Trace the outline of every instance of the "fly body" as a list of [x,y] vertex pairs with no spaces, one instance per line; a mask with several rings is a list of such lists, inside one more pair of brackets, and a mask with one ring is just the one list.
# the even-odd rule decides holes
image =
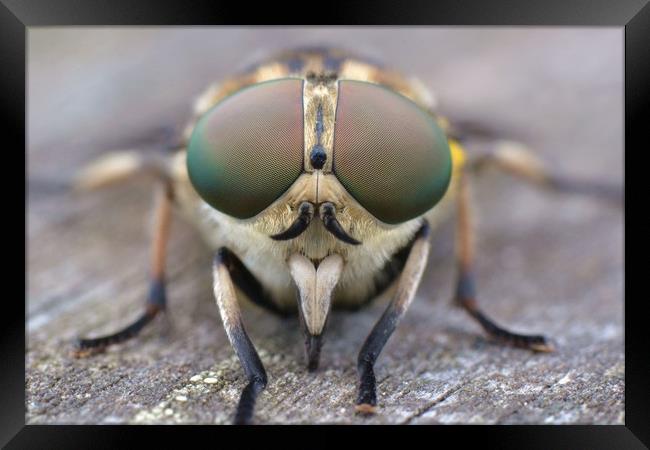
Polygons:
[[78,355],[83,356],[136,335],[166,305],[164,268],[170,211],[175,208],[195,224],[215,253],[213,269],[214,294],[227,335],[240,360],[248,381],[234,416],[237,423],[249,423],[253,417],[255,401],[268,382],[265,370],[244,328],[239,305],[240,295],[277,314],[298,314],[304,331],[307,367],[316,371],[329,315],[332,308],[357,308],[387,291],[392,299],[365,342],[358,356],[359,383],[356,412],[372,415],[377,403],[374,366],[380,352],[412,301],[427,261],[430,231],[454,210],[457,218],[456,252],[458,264],[456,300],[493,338],[536,351],[552,351],[552,343],[542,335],[519,335],[499,327],[478,308],[473,274],[473,239],[468,176],[488,164],[548,188],[602,193],[594,184],[570,182],[554,175],[522,144],[497,140],[491,151],[467,156],[460,143],[472,134],[453,127],[436,110],[432,95],[415,79],[340,50],[313,48],[285,52],[236,76],[210,86],[195,102],[194,116],[185,129],[181,145],[173,156],[163,161],[132,154],[114,154],[83,171],[78,180],[82,188],[103,185],[136,173],[149,173],[161,180],[152,253],[151,284],[144,314],[136,322],[113,335],[79,341]]
[[[418,82],[337,51],[305,50],[287,53],[242,75],[209,88],[196,102],[196,117],[186,130],[186,142],[190,143],[198,121],[212,110],[218,120],[220,103],[229,98],[234,107],[238,95],[256,95],[255,89],[266,89],[275,104],[277,97],[276,88],[283,91],[290,106],[296,109],[294,123],[273,129],[274,124],[260,132],[261,137],[242,163],[243,170],[250,170],[250,177],[264,177],[271,184],[278,171],[269,170],[270,159],[295,158],[291,162],[299,176],[285,192],[272,193],[277,197],[247,218],[236,218],[209,205],[192,185],[187,169],[206,162],[188,160],[187,148],[182,149],[174,158],[174,188],[184,213],[192,222],[197,224],[207,242],[214,248],[226,246],[233,250],[269,293],[279,308],[291,310],[296,308],[295,282],[287,262],[292,254],[304,255],[316,268],[328,255],[339,254],[344,261],[332,299],[332,307],[353,307],[372,299],[384,281],[384,269],[394,255],[411,241],[425,217],[435,223],[447,213],[454,189],[450,189],[437,207],[397,223],[385,223],[368,212],[342,185],[333,166],[338,162],[335,148],[337,109],[340,91],[346,88],[345,83],[357,83],[372,94],[372,90],[388,93],[415,110],[420,107],[424,116],[432,106],[430,98]],[[401,179],[406,197],[411,197],[421,180],[409,179],[402,169],[382,162],[381,146],[358,155],[356,161],[342,162],[368,166],[366,183],[369,194],[393,203],[390,208],[399,209],[408,199],[401,201],[391,190],[392,179]],[[347,236],[360,244],[354,245],[327,229],[321,216],[328,209],[335,212],[332,217]],[[298,128],[292,144],[294,153],[281,146],[273,150],[271,140],[288,140],[286,126]],[[298,218],[305,224],[301,232],[291,239],[272,239],[292,226]],[[364,113],[377,114],[375,127],[402,127],[398,124],[382,124],[380,105],[370,104]],[[449,166],[442,169],[439,198],[449,183],[450,162],[442,161]],[[238,119],[238,133],[255,126],[253,118]],[[230,202],[240,204],[246,201],[238,197],[237,186],[232,186]],[[396,158],[409,158],[408,149],[395,149]],[[440,144],[446,154],[441,159],[452,156],[445,141]],[[301,205],[310,209],[309,219],[300,214]],[[435,177],[434,171],[422,172],[423,177]],[[380,171],[371,170],[380,164],[384,164]],[[360,145],[369,145],[367,141],[359,140]],[[256,105],[256,114],[264,107]],[[219,176],[208,172],[207,178]],[[431,115],[432,122],[435,127],[435,116]],[[232,183],[247,183],[244,179]],[[430,198],[432,204],[438,199]]]

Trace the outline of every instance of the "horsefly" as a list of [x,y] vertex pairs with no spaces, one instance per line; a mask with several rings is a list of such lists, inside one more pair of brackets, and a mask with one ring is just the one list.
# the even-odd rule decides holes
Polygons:
[[497,325],[478,307],[473,272],[472,212],[469,197],[469,175],[489,165],[543,187],[563,191],[590,193],[619,201],[621,195],[597,183],[579,182],[556,175],[522,144],[494,138],[491,150],[472,155],[464,149],[464,140],[472,138],[473,131],[455,127],[436,111],[432,95],[416,80],[339,50],[312,48],[284,52],[232,78],[209,87],[195,102],[194,116],[186,128],[177,152],[168,158],[153,159],[137,153],[112,153],[82,171],[76,181],[79,188],[91,189],[142,174],[153,175],[159,182],[153,241],[150,286],[143,315],[132,324],[114,334],[77,342],[76,356],[83,357],[135,336],[166,307],[164,270],[171,212],[174,208],[197,226],[216,253],[213,262],[213,291],[227,336],[239,359],[248,382],[240,396],[234,423],[251,423],[256,400],[269,381],[255,347],[244,327],[235,287],[256,304],[277,314],[298,314],[304,332],[307,368],[317,370],[330,309],[364,306],[385,291],[393,296],[359,352],[357,363],[359,381],[355,412],[365,415],[373,414],[378,404],[374,367],[379,354],[411,303],[427,263],[430,231],[452,212],[456,213],[456,252],[458,272],[455,302],[479,322],[487,334],[505,343],[538,352],[553,351],[552,341],[544,336],[515,334]]

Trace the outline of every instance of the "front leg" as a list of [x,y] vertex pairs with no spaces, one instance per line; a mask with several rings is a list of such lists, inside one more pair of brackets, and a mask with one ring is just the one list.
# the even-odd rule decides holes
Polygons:
[[478,321],[486,332],[495,339],[514,346],[542,352],[550,352],[554,350],[552,343],[543,335],[527,335],[514,333],[499,326],[481,311],[477,304],[475,284],[473,273],[474,252],[471,207],[467,174],[462,172],[459,175],[459,183],[457,201],[458,212],[456,238],[458,268],[459,272],[456,293],[456,302]]
[[256,350],[246,332],[244,327],[231,273],[237,267],[241,267],[238,259],[226,248],[221,248],[216,254],[213,264],[213,285],[215,297],[227,336],[239,359],[248,381],[247,386],[243,389],[234,419],[234,424],[249,424],[252,418],[257,397],[266,386],[267,382],[267,375]]
[[400,276],[395,293],[392,300],[366,340],[359,354],[357,367],[360,379],[360,384],[356,407],[356,411],[361,414],[371,414],[375,412],[377,400],[376,391],[376,380],[374,372],[374,365],[380,353],[408,308],[418,287],[426,264],[429,251],[429,225],[425,222],[417,233],[411,248],[403,270]]
[[89,356],[103,351],[107,346],[123,342],[134,337],[161,312],[166,310],[165,269],[166,253],[170,227],[173,192],[170,184],[166,183],[160,186],[157,196],[154,218],[154,230],[151,251],[151,268],[148,294],[145,305],[144,311],[137,320],[124,328],[112,334],[94,338],[83,338],[78,340],[74,355],[79,358]]
[[477,172],[486,167],[491,166],[516,177],[523,181],[533,184],[545,189],[562,193],[583,195],[592,197],[619,207],[623,199],[623,188],[619,185],[601,180],[583,179],[563,174],[557,170],[550,167],[530,149],[523,144],[518,142],[497,140],[492,150],[474,156],[468,162],[465,170]]

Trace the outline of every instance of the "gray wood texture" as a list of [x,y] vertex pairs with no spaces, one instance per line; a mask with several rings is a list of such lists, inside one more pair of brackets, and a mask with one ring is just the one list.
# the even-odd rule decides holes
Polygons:
[[[227,339],[211,293],[210,255],[188,223],[173,221],[168,268],[169,315],[160,318],[138,338],[92,358],[79,360],[70,357],[74,337],[112,331],[131,321],[141,311],[146,289],[152,185],[142,180],[90,194],[75,195],[65,190],[65,182],[82,166],[110,149],[132,147],[155,152],[169,129],[180,129],[189,115],[191,101],[206,86],[268,51],[312,43],[334,44],[376,56],[417,77],[436,92],[441,110],[455,117],[481,120],[528,142],[542,156],[564,172],[623,184],[623,130],[622,29],[516,28],[192,28],[30,28],[28,36],[28,278],[26,380],[28,423],[229,423],[245,379]],[[257,423],[556,424],[573,423],[624,424],[623,281],[623,210],[581,197],[549,194],[490,170],[473,183],[478,215],[477,277],[480,303],[498,322],[520,332],[544,332],[557,340],[557,353],[536,354],[491,343],[467,314],[451,305],[454,276],[452,236],[450,225],[434,233],[432,256],[415,301],[377,363],[379,414],[365,419],[352,414],[357,384],[355,366],[358,350],[387,303],[384,298],[360,312],[332,314],[318,373],[306,373],[298,319],[279,319],[244,301],[244,321],[266,367],[270,383],[258,401]]]

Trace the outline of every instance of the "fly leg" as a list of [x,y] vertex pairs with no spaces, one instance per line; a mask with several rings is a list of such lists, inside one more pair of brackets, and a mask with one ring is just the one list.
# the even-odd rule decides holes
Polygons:
[[492,166],[521,179],[550,190],[562,193],[571,193],[589,196],[618,205],[623,201],[623,191],[621,186],[600,181],[580,179],[562,174],[548,166],[526,146],[517,142],[505,141],[496,141],[495,145],[492,150],[474,156],[468,163],[467,169],[480,170],[488,166]]
[[414,296],[421,279],[426,264],[429,251],[429,225],[425,222],[417,233],[402,272],[399,278],[394,296],[385,311],[368,336],[358,356],[357,367],[360,379],[360,385],[356,405],[356,411],[361,414],[371,414],[375,412],[377,402],[376,389],[376,380],[374,372],[374,365],[380,353],[399,322],[407,310]]
[[[265,370],[254,346],[247,334],[244,327],[234,285],[235,273],[240,272],[243,266],[233,253],[226,248],[221,248],[215,256],[213,263],[213,285],[215,298],[227,336],[240,361],[248,382],[241,394],[234,420],[234,424],[249,424],[252,418],[257,397],[267,385],[267,376]],[[254,286],[247,290],[242,288],[248,295],[252,294],[256,296],[262,292]]]
[[546,337],[539,335],[526,335],[513,333],[499,326],[482,312],[477,303],[475,283],[473,274],[474,254],[474,248],[470,198],[469,197],[469,187],[466,173],[460,172],[459,179],[457,202],[458,212],[456,234],[456,242],[458,267],[459,271],[456,292],[456,300],[471,316],[477,320],[488,334],[498,340],[508,344],[536,351],[549,352],[555,349]]
[[137,320],[116,333],[95,338],[78,340],[75,356],[80,357],[88,356],[102,351],[109,345],[120,343],[134,337],[161,312],[165,311],[166,305],[166,296],[164,268],[166,259],[166,251],[171,218],[171,205],[173,197],[172,189],[170,183],[164,183],[157,193],[154,215],[154,230],[151,251],[151,268],[148,295],[146,299],[145,310]]
[[261,307],[281,317],[288,317],[292,315],[291,311],[280,307],[264,289],[258,279],[254,276],[237,256],[227,248],[224,247],[219,250],[223,255],[224,260],[227,261],[227,265],[231,279],[237,288],[241,290],[248,298],[252,302]]

